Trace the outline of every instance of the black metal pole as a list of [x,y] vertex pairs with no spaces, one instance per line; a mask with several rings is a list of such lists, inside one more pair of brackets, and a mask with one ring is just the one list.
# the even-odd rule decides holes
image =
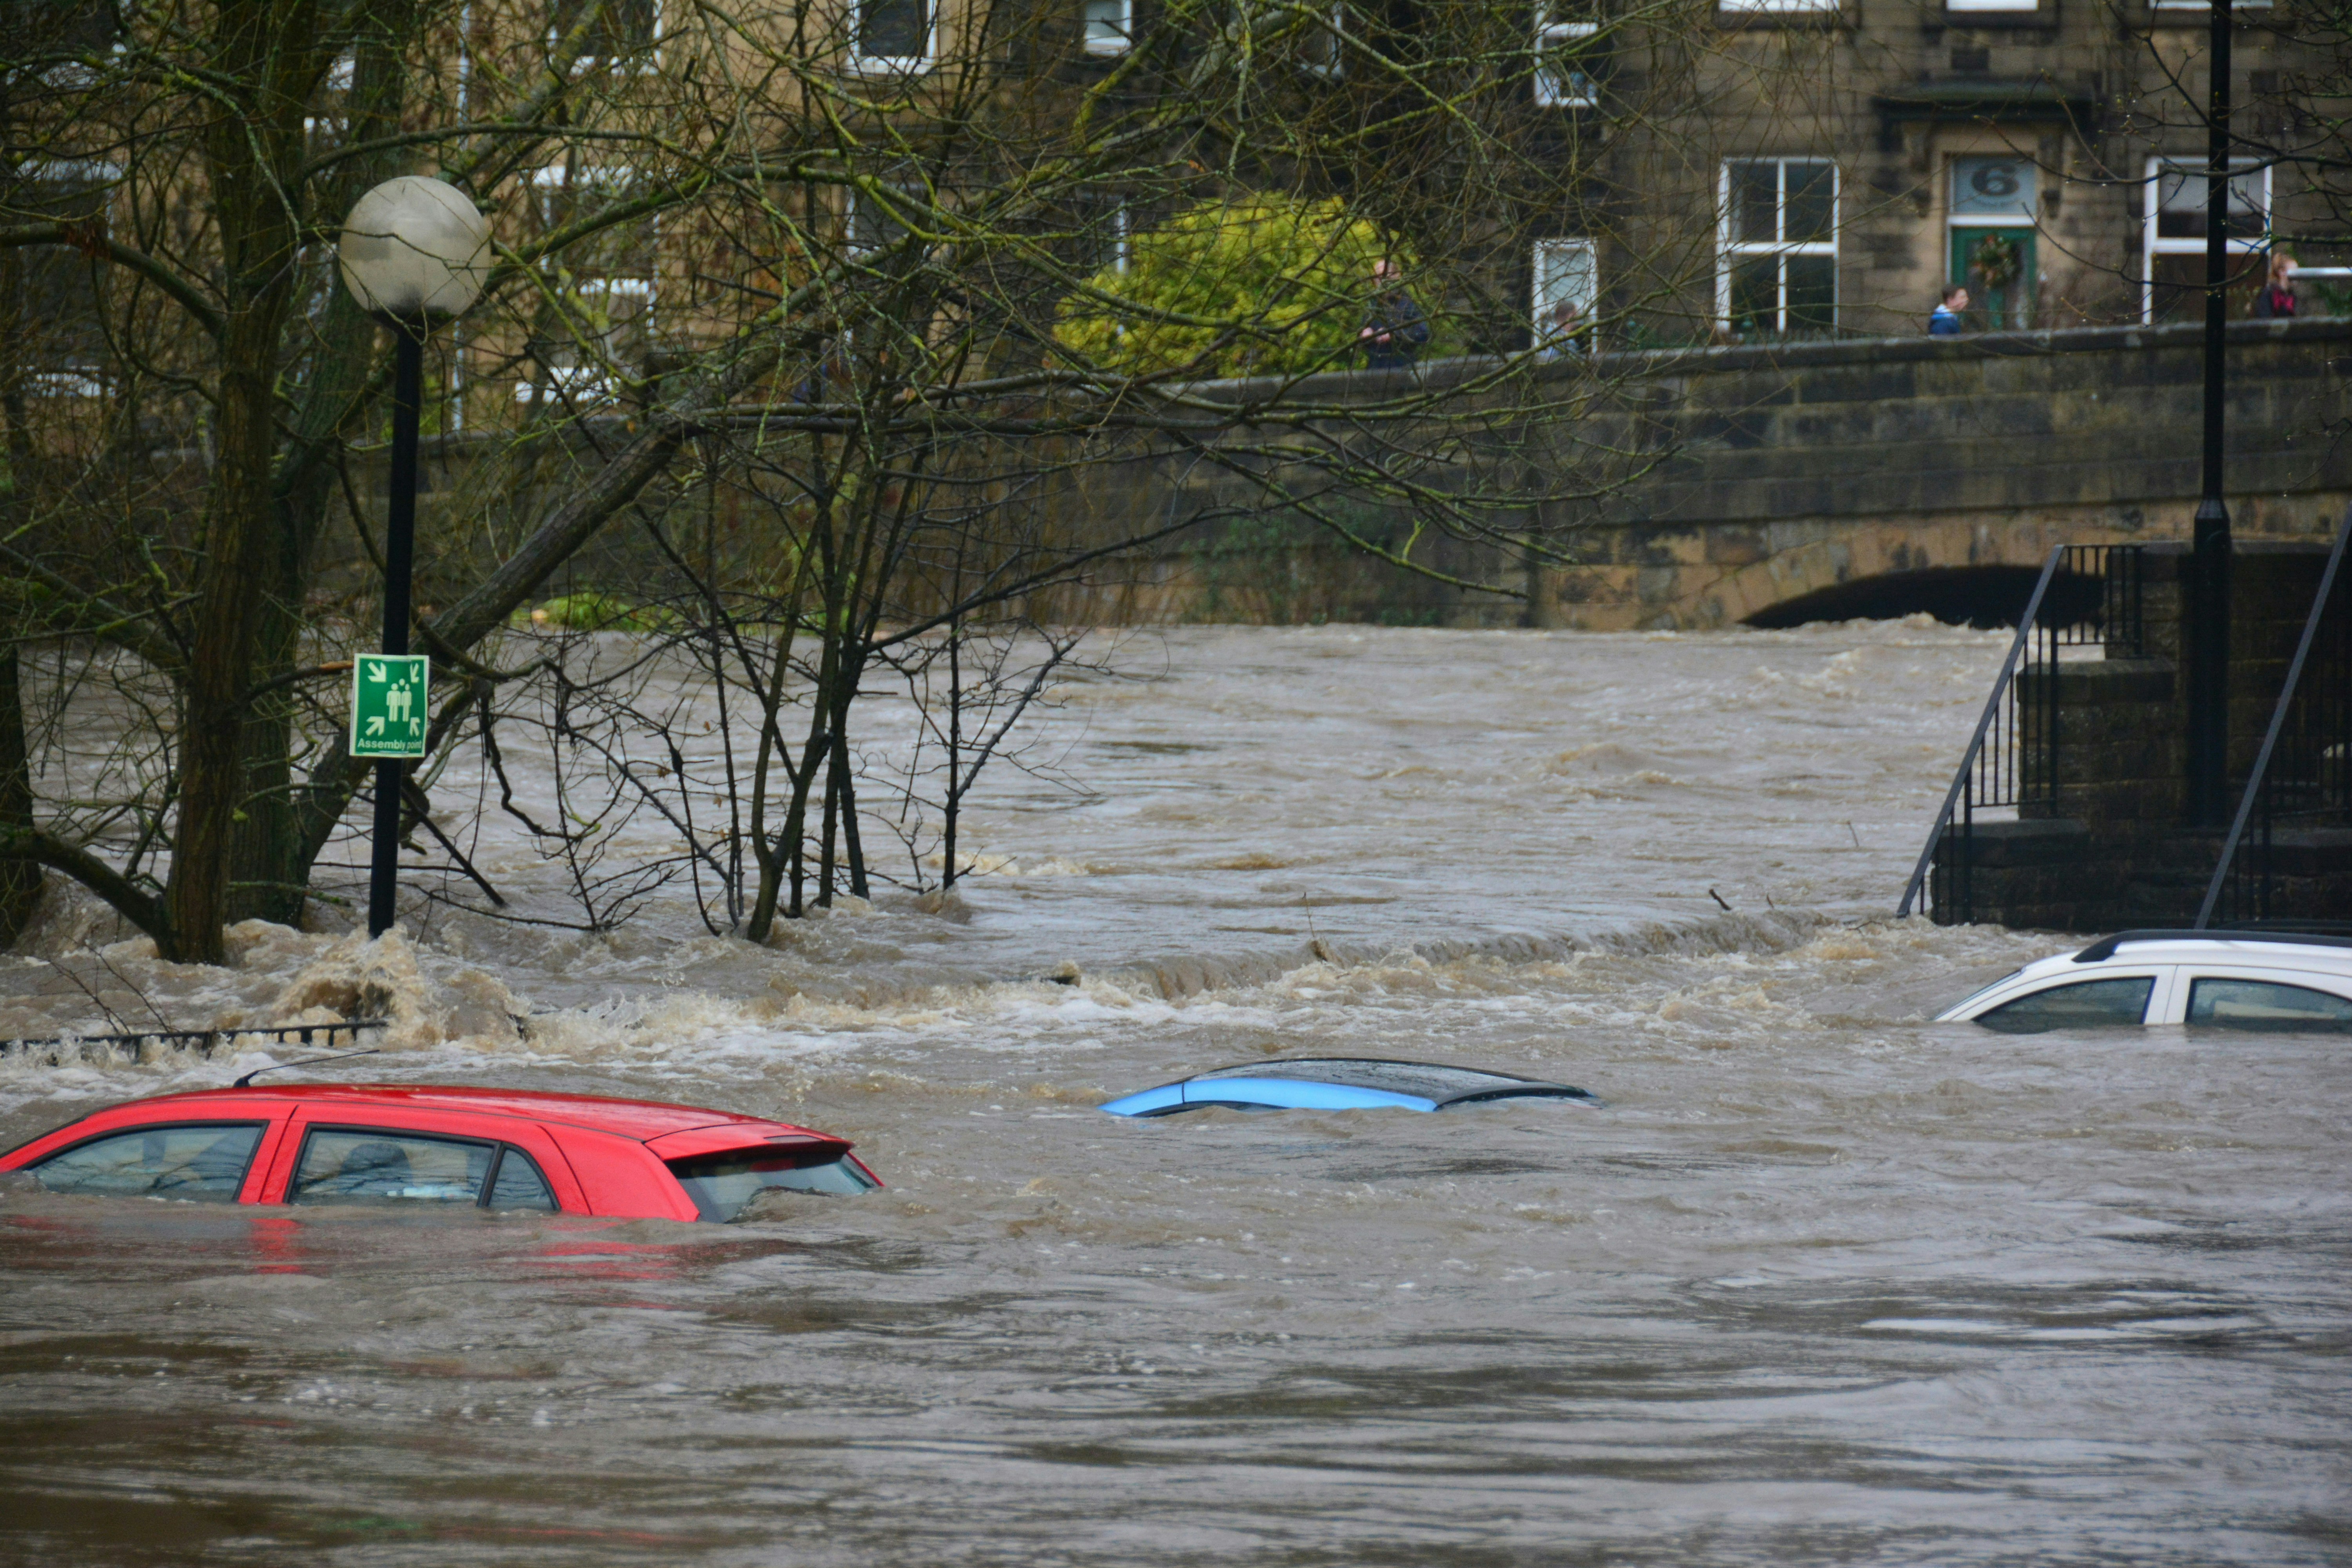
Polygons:
[[2231,0],[2211,0],[2209,58],[2209,168],[2207,181],[2207,262],[2204,361],[2202,489],[2194,524],[2189,672],[2189,805],[2191,823],[2219,826],[2228,813],[2228,729],[2231,525],[2223,492],[2226,297],[2228,253]]
[[[394,329],[397,341],[385,549],[382,652],[391,655],[407,654],[420,414],[423,336],[421,329],[401,324]],[[404,760],[387,757],[377,762],[369,918],[370,937],[379,936],[394,924]]]

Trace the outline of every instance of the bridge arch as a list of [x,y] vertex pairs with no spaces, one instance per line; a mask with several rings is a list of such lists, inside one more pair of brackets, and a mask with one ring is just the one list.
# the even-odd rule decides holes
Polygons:
[[[1748,616],[1745,624],[1761,628],[1785,628],[1813,622],[1857,619],[1895,619],[1923,612],[1942,622],[1987,629],[2015,626],[2023,613],[2041,573],[2038,565],[1969,564],[1914,569],[1846,580],[1784,599]],[[2095,578],[2063,573],[2053,582],[2038,618],[2042,625],[2067,626],[2096,617],[2101,608],[2101,584]]]
[[[2128,542],[2167,536],[2171,517],[2086,507],[1992,517],[1967,512],[1852,519],[1815,519],[1759,526],[1724,525],[1652,529],[1644,541],[1652,564],[1626,574],[1635,592],[1616,596],[1642,601],[1630,620],[1633,625],[1694,628],[1736,625],[1780,628],[1821,620],[1894,617],[1924,612],[1955,624],[2012,626],[2053,545]],[[2068,584],[2053,590],[2065,624],[2096,612],[2088,585]],[[1603,625],[1605,594],[1585,589],[1587,625]]]

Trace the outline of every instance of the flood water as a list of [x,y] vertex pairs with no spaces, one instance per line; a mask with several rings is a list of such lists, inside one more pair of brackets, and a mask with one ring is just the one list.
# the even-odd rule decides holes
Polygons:
[[[79,948],[66,917],[0,972],[0,1036],[132,1023],[252,1024],[381,1003],[394,1013],[385,1054],[310,1077],[505,1084],[698,1101],[849,1136],[888,1187],[737,1226],[255,1211],[0,1192],[0,1551],[8,1563],[924,1564],[2315,1563],[2352,1562],[2352,1236],[2347,1183],[2352,1069],[2326,1038],[2148,1030],[2011,1037],[1925,1018],[2064,937],[1887,919],[2002,651],[2000,637],[1921,624],[1672,636],[1214,627],[1130,639],[1117,679],[1075,681],[1038,732],[1059,774],[991,776],[966,839],[986,871],[939,914],[896,894],[798,926],[772,952],[713,937],[676,900],[608,938],[435,916],[414,944],[248,927],[234,971],[160,965],[140,942]],[[1488,1066],[1591,1089],[1608,1107],[1507,1103],[1454,1113],[1207,1113],[1129,1123],[1091,1109],[1115,1093],[1272,1052],[1409,1057]],[[0,1147],[115,1099],[223,1082],[267,1056],[0,1068]],[[536,898],[529,845],[491,835],[484,871]]]

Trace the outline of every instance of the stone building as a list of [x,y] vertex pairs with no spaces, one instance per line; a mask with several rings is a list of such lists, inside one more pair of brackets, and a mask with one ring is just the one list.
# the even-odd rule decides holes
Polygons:
[[[2172,319],[2202,311],[2207,5],[2189,0],[1725,0],[1711,23],[1663,38],[1622,35],[1558,111],[1594,121],[1561,133],[1591,135],[1620,97],[1640,98],[1661,72],[1683,84],[1675,103],[1644,100],[1645,124],[1612,154],[1602,235],[1558,234],[1532,246],[1528,266],[1532,314],[1542,321],[1558,297],[1627,314],[1631,347],[1733,335],[1739,340],[1919,331],[1946,283],[1971,288],[1970,327],[2044,329]],[[2234,38],[2232,129],[2247,142],[2232,184],[2231,248],[2245,258],[2234,313],[2243,314],[2272,234],[2295,237],[2305,264],[2343,260],[2324,240],[2348,233],[2340,207],[2292,155],[2328,135],[2324,97],[2343,64],[2297,28],[2294,12],[2265,4],[2240,4]],[[1656,258],[1677,243],[1709,257],[1667,298],[1655,287]],[[2329,305],[2323,290],[2305,288],[2305,310]]]

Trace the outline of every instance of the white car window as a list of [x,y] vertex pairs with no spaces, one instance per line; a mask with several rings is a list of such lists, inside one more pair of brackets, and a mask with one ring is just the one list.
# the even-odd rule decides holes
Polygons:
[[2306,1032],[2352,1034],[2352,999],[2307,986],[2278,981],[2203,974],[2191,980],[2185,1021],[2189,1026],[2263,1032]]
[[1995,1007],[1978,1016],[1973,1022],[2000,1032],[2023,1034],[2062,1029],[2139,1025],[2144,1021],[2156,977],[2150,973],[2137,976],[2079,980],[2051,985]]

